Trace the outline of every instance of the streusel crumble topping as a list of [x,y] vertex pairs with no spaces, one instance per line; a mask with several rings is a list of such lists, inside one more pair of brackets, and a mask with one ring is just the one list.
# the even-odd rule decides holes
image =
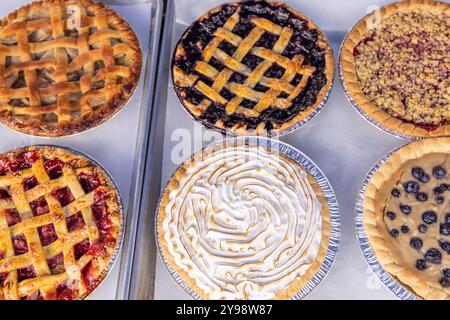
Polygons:
[[380,26],[369,31],[367,35],[354,49],[356,72],[362,90],[371,101],[388,114],[401,120],[413,123],[428,130],[433,130],[450,122],[450,19],[441,15],[413,11],[406,13],[396,13],[383,20]]

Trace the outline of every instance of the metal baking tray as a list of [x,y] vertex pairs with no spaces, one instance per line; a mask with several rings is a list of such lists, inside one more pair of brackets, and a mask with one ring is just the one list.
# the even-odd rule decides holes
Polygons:
[[[164,5],[163,0],[104,0],[105,4],[109,5],[127,20],[136,32],[142,45],[144,65],[140,82],[133,96],[122,110],[112,119],[106,123],[96,128],[74,136],[62,138],[39,138],[21,134],[0,125],[0,152],[27,145],[48,144],[72,148],[88,155],[97,161],[109,172],[116,183],[122,198],[125,209],[125,222],[124,239],[121,252],[108,276],[88,299],[128,299],[129,288],[133,282],[132,265],[136,240],[136,229],[137,221],[140,215],[144,170],[148,151],[147,147],[150,135],[150,119],[153,99],[160,35]],[[4,0],[0,7],[0,17],[4,16],[9,12],[32,0]]]
[[[354,209],[359,189],[367,172],[374,163],[389,151],[403,144],[404,140],[385,133],[374,127],[358,114],[346,98],[336,72],[334,86],[327,103],[319,114],[301,128],[280,138],[281,142],[286,142],[304,153],[321,168],[333,187],[339,203],[341,218],[341,235],[339,252],[334,265],[327,277],[315,291],[308,295],[305,299],[392,299],[396,298],[383,285],[367,264],[355,238]],[[175,94],[170,77],[170,64],[174,47],[185,30],[195,19],[214,6],[229,1],[223,0],[173,0],[167,1],[154,106],[151,127],[151,137],[149,148],[151,155],[146,165],[143,193],[145,198],[142,220],[141,240],[135,265],[142,281],[128,297],[138,299],[190,299],[172,278],[158,257],[153,265],[156,250],[153,220],[160,192],[170,178],[177,166],[194,152],[223,137],[216,132],[204,128],[198,123],[193,121],[183,109]],[[327,0],[305,1],[285,0],[289,5],[308,16],[325,32],[333,48],[337,67],[340,44],[349,29],[361,18],[378,6],[382,6],[393,1],[385,0]]]

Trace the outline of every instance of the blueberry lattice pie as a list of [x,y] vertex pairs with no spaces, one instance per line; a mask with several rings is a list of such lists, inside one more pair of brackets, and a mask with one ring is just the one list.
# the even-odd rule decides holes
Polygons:
[[109,270],[112,257],[117,254],[120,239],[121,219],[121,207],[116,189],[106,173],[94,163],[80,155],[58,147],[40,146],[20,148],[0,155],[0,300],[48,300],[52,299],[64,300],[83,299],[98,287]]
[[178,97],[186,109],[206,126],[234,134],[247,134],[280,133],[311,117],[323,102],[328,94],[333,79],[334,65],[332,52],[323,33],[306,17],[281,2],[253,1],[243,1],[223,5],[211,10],[194,22],[185,33],[176,48],[173,63],[173,80]]
[[373,176],[367,188],[364,203],[363,221],[371,244],[380,262],[386,270],[417,295],[426,299],[450,299],[450,138],[435,138],[415,142],[403,147],[393,154],[378,170]]
[[343,45],[341,60],[344,83],[351,97],[366,114],[391,131],[398,132],[408,136],[423,137],[450,136],[450,36],[448,31],[450,27],[450,4],[443,2],[416,0],[410,0],[392,4],[375,11],[360,21],[350,32]]
[[23,6],[0,21],[0,122],[11,128],[24,133],[40,136],[64,136],[84,131],[105,122],[118,112],[133,93],[139,78],[142,64],[140,46],[137,37],[125,20],[110,8],[91,0],[42,0]]

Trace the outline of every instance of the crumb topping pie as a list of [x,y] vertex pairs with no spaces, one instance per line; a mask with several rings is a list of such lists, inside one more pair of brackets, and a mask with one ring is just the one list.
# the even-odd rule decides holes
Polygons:
[[42,0],[23,6],[0,21],[0,122],[11,128],[24,133],[40,136],[62,136],[78,133],[101,124],[118,112],[129,98],[137,85],[141,70],[141,50],[137,37],[125,20],[107,6],[90,0]]
[[108,271],[112,257],[118,249],[121,224],[121,208],[115,188],[105,172],[83,156],[58,147],[39,146],[16,149],[0,156],[0,300],[41,300],[54,299],[65,300],[82,299],[91,293],[101,282]]
[[418,0],[411,0],[389,5],[370,15],[357,24],[345,40],[342,53],[342,63],[344,83],[352,98],[367,114],[392,131],[398,131],[410,136],[426,137],[450,135],[450,36],[448,32],[450,28],[450,3]]
[[381,264],[391,274],[420,297],[427,299],[450,299],[450,142],[450,138],[436,138],[414,142],[398,150],[383,164],[373,176],[366,190],[364,205],[363,220],[369,239]]
[[229,142],[212,146],[194,155],[177,170],[162,195],[157,218],[158,240],[163,259],[198,296],[205,299],[287,299],[296,295],[315,275],[325,259],[331,235],[330,212],[326,199],[318,183],[296,162],[271,148],[238,142]]
[[185,33],[176,48],[172,64],[173,78],[176,93],[184,106],[195,119],[200,120],[205,126],[234,134],[257,134],[282,132],[311,117],[326,98],[331,87],[334,73],[334,63],[332,51],[324,35],[311,20],[283,3],[263,1],[243,1],[222,5],[211,10],[194,22]]

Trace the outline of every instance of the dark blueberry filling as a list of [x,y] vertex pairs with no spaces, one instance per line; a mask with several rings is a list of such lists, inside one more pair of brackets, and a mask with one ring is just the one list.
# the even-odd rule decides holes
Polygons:
[[450,235],[450,224],[448,223],[442,223],[444,224],[440,224],[440,234],[447,236]]
[[408,233],[410,230],[408,226],[406,225],[402,225],[400,229],[402,233]]
[[390,235],[393,237],[397,237],[399,235],[399,231],[397,229],[394,229],[390,230]]
[[439,280],[441,281],[439,281],[443,288],[448,288],[450,285],[450,281],[447,277],[443,277]]
[[416,267],[417,269],[422,271],[426,269],[427,265],[426,261],[423,259],[418,259],[416,262]]
[[442,239],[439,240],[439,245],[443,251],[444,250],[447,254],[450,254],[450,242],[446,241]]
[[450,278],[450,268],[444,268],[442,271],[443,275],[448,278]]
[[435,197],[435,202],[440,205],[441,204],[445,203],[444,202],[444,197],[440,195]]
[[423,169],[419,167],[414,167],[412,170],[412,176],[417,179],[420,180],[423,176],[425,173]]
[[447,173],[445,169],[441,166],[437,166],[433,168],[432,171],[433,176],[437,179],[441,179],[445,177]]
[[447,213],[445,217],[445,221],[446,223],[450,223],[450,213]]
[[410,246],[413,248],[418,250],[422,248],[423,244],[423,242],[420,238],[416,237],[414,237],[410,239]]
[[388,211],[386,214],[386,215],[390,220],[394,220],[396,217],[395,213],[391,211]]
[[420,202],[424,202],[428,200],[428,195],[426,193],[420,192],[416,194],[416,200]]
[[[265,110],[256,118],[249,117],[241,114],[235,114],[227,115],[223,106],[212,104],[200,117],[206,126],[214,126],[217,120],[223,120],[225,127],[231,127],[238,123],[245,123],[249,129],[254,129],[261,123],[265,123],[267,131],[272,129],[272,124],[287,122],[316,102],[319,93],[326,83],[325,66],[325,51],[317,43],[319,35],[317,30],[309,29],[307,21],[298,17],[284,7],[263,1],[247,1],[239,5],[240,9],[240,16],[239,21],[233,29],[233,33],[245,38],[255,26],[249,19],[255,16],[263,17],[282,27],[289,27],[293,29],[294,33],[288,45],[282,54],[290,59],[296,55],[301,54],[305,57],[304,63],[316,68],[315,73],[309,78],[305,88],[301,94],[293,100],[292,107],[285,109],[269,108]],[[233,5],[224,5],[221,10],[193,24],[180,42],[186,54],[173,60],[173,64],[181,69],[186,73],[199,75],[194,69],[197,61],[201,59],[203,50],[212,39],[217,28],[222,27],[238,8]],[[175,85],[176,89],[183,98],[194,104],[198,104],[206,97],[194,88],[188,88]],[[272,49],[279,37],[266,31],[257,42],[255,46]],[[256,68],[262,59],[250,53],[241,61],[252,70]],[[273,66],[266,73],[266,77],[281,78],[284,74],[284,68]],[[218,47],[230,56],[237,48],[226,41],[222,41]],[[220,72],[225,66],[218,60],[211,58],[209,63]],[[230,80],[241,84],[246,80],[245,76],[234,73]],[[292,83],[294,85],[298,84],[301,77],[296,77]],[[256,91],[265,92],[261,87],[255,88]],[[287,98],[286,92],[281,98]]]
[[420,187],[418,183],[414,181],[408,181],[404,183],[403,184],[403,188],[405,192],[411,194],[415,194],[419,192],[419,189]]
[[400,209],[402,213],[406,215],[410,214],[412,210],[411,206],[407,205],[400,204]]
[[437,264],[441,263],[442,258],[442,254],[441,253],[438,249],[434,248],[430,248],[432,249],[427,250],[424,256],[425,260],[430,263]]
[[434,188],[433,187],[433,192],[436,196],[438,195],[442,195],[446,190],[447,192],[447,186],[446,184],[442,184],[438,186]]
[[428,227],[426,225],[422,224],[421,223],[418,227],[419,232],[422,233],[426,233],[428,231]]
[[422,215],[422,219],[425,223],[430,224],[432,224],[436,222],[437,220],[437,216],[436,212],[430,210],[425,212]]
[[399,189],[395,188],[393,190],[392,188],[391,194],[393,197],[398,198],[400,197],[401,193]]
[[428,183],[430,180],[430,176],[428,174],[424,174],[420,179],[421,182],[424,183]]

